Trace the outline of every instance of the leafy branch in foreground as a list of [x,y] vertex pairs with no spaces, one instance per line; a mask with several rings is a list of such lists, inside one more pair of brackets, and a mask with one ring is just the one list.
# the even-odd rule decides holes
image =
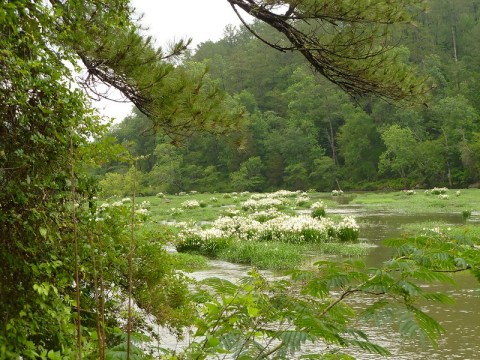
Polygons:
[[[289,279],[270,281],[253,271],[238,284],[215,278],[202,281],[197,295],[197,301],[202,304],[201,313],[196,322],[195,340],[186,351],[189,359],[204,359],[214,354],[229,354],[235,358],[248,359],[265,359],[273,356],[280,359],[287,359],[300,352],[304,358],[350,358],[350,348],[382,355],[390,355],[389,351],[372,340],[375,336],[361,330],[373,324],[383,329],[397,330],[402,336],[415,336],[422,342],[436,343],[444,331],[438,322],[427,314],[419,305],[426,301],[449,304],[454,301],[447,295],[420,285],[428,283],[453,283],[453,278],[447,272],[478,269],[478,251],[472,242],[441,237],[421,237],[417,238],[389,240],[388,244],[396,248],[396,254],[380,268],[367,268],[362,261],[346,261],[342,263],[324,261],[316,263],[316,270],[293,271]],[[315,348],[314,353],[305,353],[305,347],[308,343]]]

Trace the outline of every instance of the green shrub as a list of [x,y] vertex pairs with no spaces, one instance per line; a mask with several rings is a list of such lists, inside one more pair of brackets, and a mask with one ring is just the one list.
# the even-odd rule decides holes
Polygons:
[[462,213],[463,220],[464,218],[465,220],[471,217],[472,213],[471,210],[466,209],[468,210],[463,210]]
[[326,216],[326,212],[324,208],[316,208],[312,210],[311,216],[314,218],[319,218],[324,217]]
[[217,257],[218,253],[222,250],[228,247],[231,243],[233,239],[222,237],[214,237],[203,239],[200,236],[191,234],[180,241],[176,244],[176,248],[178,252],[192,252],[200,254],[209,257]]
[[343,241],[354,241],[358,240],[359,234],[359,230],[346,227],[337,230],[335,235],[338,240]]

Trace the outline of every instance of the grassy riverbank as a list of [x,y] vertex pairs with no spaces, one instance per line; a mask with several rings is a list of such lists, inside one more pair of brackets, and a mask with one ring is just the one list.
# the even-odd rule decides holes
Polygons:
[[381,209],[407,213],[436,213],[440,212],[451,213],[460,213],[466,210],[480,211],[480,189],[466,189],[454,190],[446,189],[436,191],[428,190],[416,190],[412,192],[406,192],[402,191],[398,192],[380,193],[375,192],[357,193],[352,194],[351,205],[360,205],[368,209]]
[[[343,205],[360,206],[366,209],[374,209],[413,213],[439,212],[460,213],[465,210],[480,211],[480,189],[464,189],[456,190],[452,189],[443,194],[426,193],[425,190],[417,190],[412,194],[400,191],[394,192],[351,192],[338,196],[334,196],[330,193],[314,192],[307,192],[309,201],[303,203],[291,204],[293,206],[283,206],[282,211],[291,214],[296,210],[308,209],[310,204],[319,200],[323,201],[327,209]],[[151,212],[153,221],[213,221],[221,215],[226,214],[231,210],[238,209],[241,203],[251,198],[252,193],[227,193],[223,194],[211,193],[189,193],[189,194],[140,197],[138,201],[148,201],[151,205]],[[187,210],[181,205],[189,200],[197,200],[201,206]],[[447,195],[447,197],[440,197],[440,195]]]

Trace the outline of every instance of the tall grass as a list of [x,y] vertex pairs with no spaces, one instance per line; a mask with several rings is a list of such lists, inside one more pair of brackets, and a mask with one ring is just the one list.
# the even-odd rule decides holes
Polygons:
[[289,244],[278,242],[238,242],[233,246],[224,249],[217,255],[220,259],[231,262],[250,265],[260,269],[281,270],[294,269],[301,265],[303,257],[302,247],[297,245]]
[[185,253],[172,253],[171,256],[175,269],[182,270],[187,272],[191,272],[200,270],[208,268],[208,261],[206,257],[197,254]]

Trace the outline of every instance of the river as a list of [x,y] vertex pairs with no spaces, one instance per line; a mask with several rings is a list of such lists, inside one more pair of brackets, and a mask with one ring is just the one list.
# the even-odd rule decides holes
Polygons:
[[[424,310],[438,321],[445,328],[446,332],[441,338],[437,348],[427,345],[420,344],[417,340],[409,338],[400,338],[398,333],[384,329],[365,329],[377,343],[389,349],[393,355],[393,359],[405,360],[418,359],[449,359],[476,360],[480,359],[480,298],[479,283],[469,274],[461,273],[454,276],[457,284],[453,286],[445,285],[435,285],[438,290],[446,293],[457,301],[454,305],[430,304],[424,305]],[[464,220],[460,214],[402,214],[385,211],[368,211],[359,206],[340,205],[334,209],[329,209],[329,213],[355,216],[360,225],[361,237],[377,245],[370,252],[364,261],[371,266],[376,266],[389,257],[388,249],[381,245],[381,239],[402,236],[402,225],[435,220],[453,226],[461,224]],[[234,281],[246,275],[249,267],[218,261],[211,261],[211,268],[191,275],[198,280],[208,277],[220,277]],[[380,359],[380,356],[366,353],[349,352],[359,360]],[[480,225],[480,214],[475,213],[469,221]],[[275,275],[265,272],[271,276]]]

